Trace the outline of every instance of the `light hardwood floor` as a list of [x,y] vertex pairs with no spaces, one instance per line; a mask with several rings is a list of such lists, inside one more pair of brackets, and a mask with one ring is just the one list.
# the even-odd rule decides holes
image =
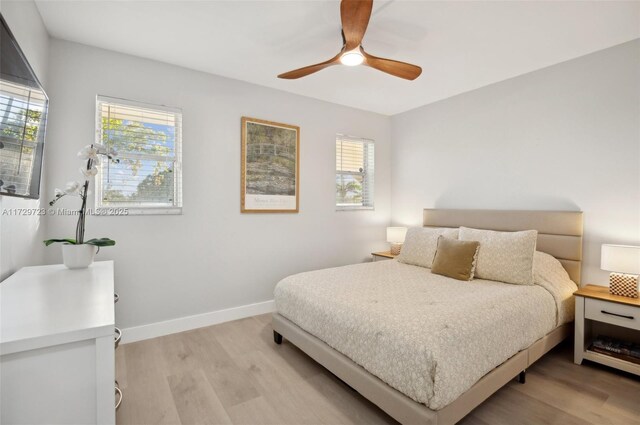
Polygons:
[[[263,315],[214,326],[120,346],[116,352],[116,374],[124,393],[124,401],[117,413],[117,424],[397,424],[394,420],[358,394],[285,340],[282,345],[273,344],[270,315]],[[567,341],[542,358],[528,371],[526,384],[510,383],[477,408],[460,423],[465,425],[478,424],[564,424],[640,424],[640,378],[592,364],[577,366],[572,363],[572,345]]]

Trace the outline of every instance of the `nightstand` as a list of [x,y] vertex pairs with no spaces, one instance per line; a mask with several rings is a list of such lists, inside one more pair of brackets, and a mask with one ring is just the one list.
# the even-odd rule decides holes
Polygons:
[[601,335],[636,343],[640,343],[640,299],[624,297],[610,294],[608,287],[592,285],[586,285],[574,293],[576,306],[575,313],[575,332],[574,363],[579,364],[585,359],[619,369],[633,374],[640,375],[640,364],[620,358],[594,351],[589,348],[595,338]]
[[373,252],[371,253],[373,262],[393,259],[397,257],[397,255],[392,254],[388,251],[384,252]]

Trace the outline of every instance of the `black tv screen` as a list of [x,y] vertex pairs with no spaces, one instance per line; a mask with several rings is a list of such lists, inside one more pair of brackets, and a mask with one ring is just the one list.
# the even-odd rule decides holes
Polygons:
[[48,101],[47,96],[2,15],[0,14],[1,27],[0,31],[0,195],[38,199],[40,194],[40,185]]

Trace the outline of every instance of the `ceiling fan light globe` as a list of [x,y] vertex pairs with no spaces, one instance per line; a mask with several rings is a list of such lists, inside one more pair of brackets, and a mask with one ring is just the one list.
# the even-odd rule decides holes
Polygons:
[[358,51],[351,51],[345,53],[340,57],[340,61],[343,65],[350,66],[357,66],[363,63],[365,57]]

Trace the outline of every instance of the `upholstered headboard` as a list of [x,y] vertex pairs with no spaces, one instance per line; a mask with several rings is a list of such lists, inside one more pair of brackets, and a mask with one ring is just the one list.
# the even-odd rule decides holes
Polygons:
[[488,230],[507,231],[538,230],[537,250],[552,255],[560,261],[573,281],[580,285],[582,253],[583,219],[582,212],[566,211],[487,210],[463,209],[425,209],[423,215],[423,225],[427,227],[458,227],[462,226]]

